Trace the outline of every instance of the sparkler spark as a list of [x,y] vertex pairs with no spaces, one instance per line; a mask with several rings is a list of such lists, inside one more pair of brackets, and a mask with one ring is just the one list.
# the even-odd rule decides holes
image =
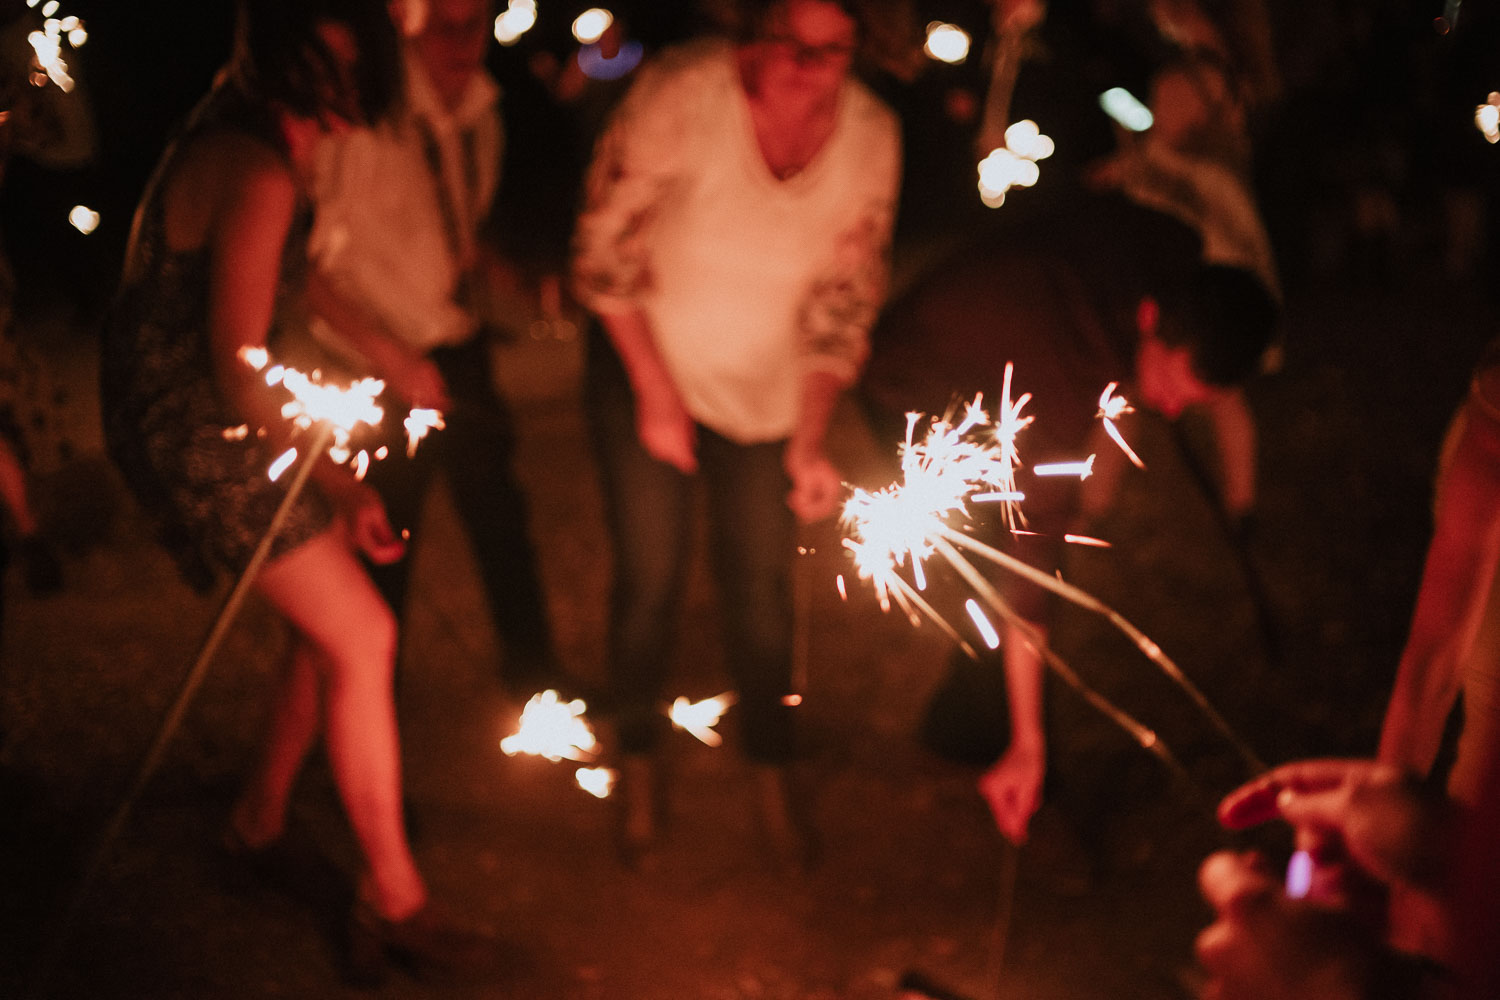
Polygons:
[[722,746],[723,738],[713,727],[717,725],[726,710],[736,702],[736,695],[732,692],[725,693],[693,703],[684,697],[676,697],[668,712],[668,717],[674,725],[688,732],[707,745],[714,747]]
[[[334,462],[352,464],[357,479],[363,479],[372,455],[363,449],[356,451],[350,447],[352,436],[360,424],[373,428],[383,419],[384,410],[376,401],[385,385],[381,379],[366,377],[344,387],[323,383],[320,371],[305,373],[295,368],[271,363],[269,352],[262,346],[244,346],[238,352],[239,358],[254,370],[263,373],[267,385],[284,387],[293,397],[282,406],[282,415],[302,431],[318,423],[329,426],[332,437],[327,453]],[[433,409],[412,409],[404,420],[408,438],[408,455],[414,454],[419,441],[432,429],[442,429],[445,425],[441,412]],[[385,458],[388,449],[382,446],[373,454],[376,459]],[[226,438],[242,434],[239,427],[225,430]]]
[[445,425],[442,413],[438,410],[426,408],[417,408],[411,410],[403,422],[407,435],[407,451],[409,457],[414,455],[420,442],[431,429],[443,429]]
[[1077,476],[1080,480],[1088,478],[1092,473],[1093,462],[1096,456],[1090,455],[1088,459],[1082,461],[1039,464],[1033,467],[1032,472],[1039,476]]
[[269,479],[274,482],[295,462],[298,456],[298,450],[294,447],[286,449],[269,467],[267,473]]
[[971,619],[979,630],[988,648],[992,650],[997,649],[1000,644],[1000,637],[975,600],[971,598],[966,600],[965,607]]
[[[980,414],[977,397],[958,426],[945,419],[932,420],[926,440],[914,442],[913,431],[921,415],[910,414],[901,458],[902,480],[873,493],[855,488],[843,507],[844,547],[850,551],[862,579],[871,579],[883,611],[895,604],[916,624],[925,616],[962,644],[956,632],[899,572],[909,561],[918,580],[922,561],[937,553],[974,589],[985,608],[997,614],[1043,657],[1048,666],[1094,705],[1175,770],[1182,769],[1156,735],[1092,690],[1051,650],[1034,626],[1019,617],[963,553],[971,553],[1104,618],[1134,642],[1139,652],[1187,694],[1255,772],[1265,767],[1161,648],[1125,618],[1091,595],[957,529],[971,519],[966,502],[982,489],[1008,490],[1017,462],[1015,436],[1031,419],[1019,420],[1026,396],[1013,405],[1009,402],[1011,366],[1007,365],[1000,426],[989,440],[976,440],[988,421]],[[1101,410],[1113,416],[1125,412],[1126,403],[1113,395],[1113,385],[1101,397]],[[993,631],[974,600],[968,607],[988,642]],[[1069,474],[1087,475],[1094,458],[1084,463],[1062,463]],[[1063,471],[1056,467],[1036,466],[1034,474]],[[1084,536],[1069,536],[1067,540],[1100,545]]]
[[1130,406],[1123,396],[1113,395],[1119,383],[1111,382],[1106,387],[1100,397],[1097,417],[1101,420],[1105,430],[1136,468],[1145,469],[1145,464],[1128,444],[1114,422],[1122,415],[1135,412],[1134,407]]
[[507,755],[525,754],[543,757],[554,762],[562,760],[587,761],[594,759],[598,743],[590,725],[584,717],[586,705],[580,698],[563,703],[557,691],[549,689],[532,697],[523,709],[517,732],[501,740],[500,747]]

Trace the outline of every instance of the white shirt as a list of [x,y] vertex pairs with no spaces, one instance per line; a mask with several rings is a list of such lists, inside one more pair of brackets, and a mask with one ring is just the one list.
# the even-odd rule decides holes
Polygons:
[[889,242],[900,171],[899,131],[894,115],[862,85],[850,79],[843,85],[833,133],[808,166],[785,181],[773,177],[760,151],[733,46],[716,41],[694,43],[665,53],[644,70],[602,136],[591,168],[586,206],[577,226],[574,269],[580,299],[601,315],[641,308],[647,316],[655,343],[692,418],[741,444],[788,438],[798,418],[803,374],[820,369],[852,382],[868,353],[867,334],[884,296]]
[[[472,264],[477,228],[489,211],[498,183],[504,135],[497,109],[499,88],[485,71],[477,72],[457,107],[450,111],[442,106],[419,60],[407,52],[405,105],[396,118],[375,128],[355,128],[325,138],[318,149],[312,191],[316,212],[308,250],[316,266],[351,300],[371,312],[392,336],[421,351],[466,341],[477,329],[477,318],[456,300],[464,272]],[[327,323],[313,323],[314,337],[338,353],[359,361],[356,354]]]

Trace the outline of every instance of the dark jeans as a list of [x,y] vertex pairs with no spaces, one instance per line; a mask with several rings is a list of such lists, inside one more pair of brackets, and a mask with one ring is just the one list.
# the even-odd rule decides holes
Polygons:
[[[524,689],[528,681],[549,679],[558,664],[534,547],[529,534],[528,503],[513,467],[516,438],[513,416],[495,387],[489,353],[481,337],[466,344],[433,351],[430,356],[445,378],[453,404],[444,415],[445,429],[430,432],[408,459],[399,416],[405,408],[386,400],[391,454],[383,461],[373,463],[367,479],[384,499],[394,529],[415,531],[432,478],[439,470],[446,475],[453,503],[468,534],[487,595],[495,629],[504,650],[506,685]],[[371,567],[374,581],[399,616],[403,616],[409,579],[410,556],[389,566]]]
[[782,467],[783,441],[743,446],[699,426],[698,431],[699,474],[692,478],[648,456],[635,431],[634,398],[621,362],[600,330],[590,332],[586,376],[586,399],[601,470],[606,513],[615,555],[609,631],[610,682],[617,713],[620,748],[627,753],[651,750],[667,726],[661,710],[691,553],[693,492],[696,478],[706,492],[711,568],[717,585],[728,668],[739,697],[735,708],[747,757],[760,763],[783,764],[794,755],[791,711],[782,700],[790,692],[792,619],[790,574],[797,529],[785,499],[791,485]]

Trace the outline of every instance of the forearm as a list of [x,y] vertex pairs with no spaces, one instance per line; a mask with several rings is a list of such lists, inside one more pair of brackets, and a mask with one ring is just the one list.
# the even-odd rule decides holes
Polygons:
[[1208,411],[1218,452],[1221,482],[1221,499],[1225,512],[1232,517],[1241,517],[1250,513],[1255,505],[1258,442],[1255,423],[1242,390],[1237,389],[1215,400]]
[[421,354],[397,339],[369,312],[354,302],[333,277],[321,270],[315,270],[308,277],[305,294],[308,306],[312,312],[334,327],[343,342],[370,365],[370,374],[387,380],[420,360]]
[[633,390],[638,398],[673,383],[669,370],[657,347],[646,314],[639,309],[601,314],[599,318],[625,369]]
[[813,371],[803,376],[798,417],[790,442],[791,448],[819,454],[823,452],[828,431],[839,400],[846,387],[846,381],[832,373],[824,371]]
[[[1043,666],[1041,656],[1027,638],[1027,630],[1015,625],[1007,625],[1003,645],[1003,662],[1006,678],[1012,748],[1039,756],[1045,752],[1045,735],[1043,719]],[[1045,630],[1036,629],[1032,632],[1045,641]]]

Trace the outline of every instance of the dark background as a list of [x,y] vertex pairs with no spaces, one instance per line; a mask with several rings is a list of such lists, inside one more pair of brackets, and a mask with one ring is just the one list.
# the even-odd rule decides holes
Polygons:
[[[1496,5],[1464,2],[1456,30],[1442,36],[1433,25],[1446,6],[1438,0],[1271,0],[1270,9],[1284,96],[1253,122],[1259,196],[1289,284],[1335,279],[1384,280],[1401,275],[1395,259],[1413,252],[1442,252],[1444,198],[1456,187],[1481,193],[1487,218],[1500,148],[1489,148],[1472,124],[1472,107],[1500,83]],[[61,13],[82,16],[91,36],[74,61],[95,109],[102,141],[96,162],[76,171],[45,171],[19,158],[11,163],[0,197],[0,226],[18,272],[22,310],[70,306],[86,317],[97,313],[114,285],[135,201],[171,130],[206,88],[228,50],[234,5],[226,0],[189,4],[164,0],[70,0]],[[491,47],[491,67],[504,86],[510,152],[501,206],[519,253],[550,269],[559,263],[586,144],[530,71],[542,51],[566,60],[574,49],[567,27],[583,3],[544,2],[537,26],[512,48]],[[915,22],[939,16],[962,23],[975,36],[974,55],[963,68],[932,63],[918,80],[902,83],[876,71],[872,83],[903,115],[907,132],[907,176],[900,236],[920,235],[925,220],[973,222],[978,215],[966,149],[973,129],[946,121],[941,104],[954,85],[979,86],[986,22],[983,4],[970,0],[919,0]],[[638,0],[613,6],[649,50],[701,28],[703,21],[693,0]],[[1395,226],[1375,236],[1359,232],[1358,206],[1374,200],[1397,210]],[[100,228],[86,238],[67,225],[67,210],[81,202],[102,214]],[[1054,19],[1077,16],[1079,0],[1053,0]],[[1134,42],[1122,36],[1114,52],[1125,53]]]

